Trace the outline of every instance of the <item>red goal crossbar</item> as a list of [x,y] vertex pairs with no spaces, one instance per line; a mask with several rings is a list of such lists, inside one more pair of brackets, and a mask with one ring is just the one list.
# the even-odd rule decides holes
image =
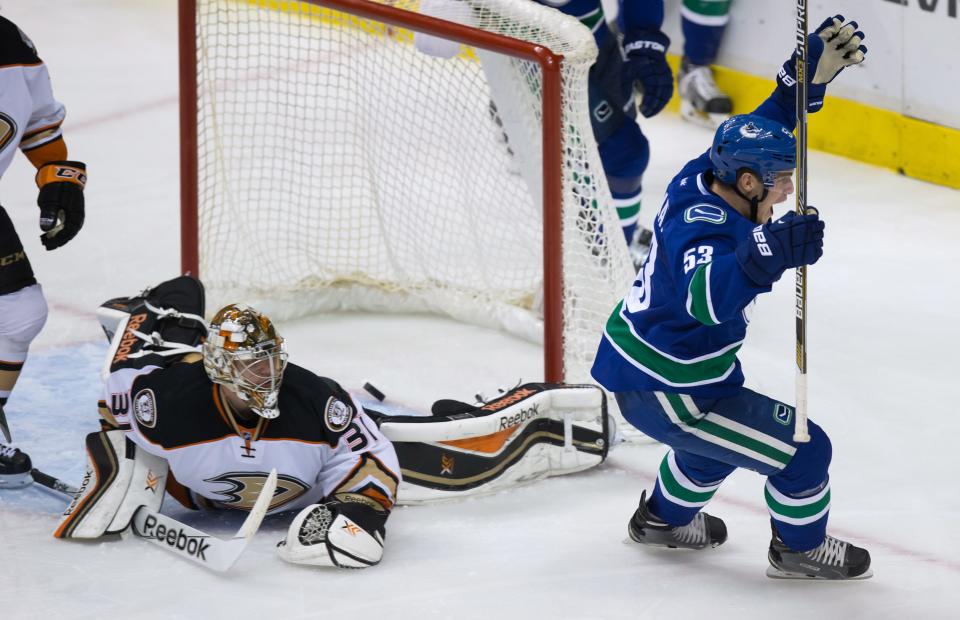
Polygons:
[[[563,319],[562,212],[563,172],[561,64],[563,57],[540,45],[367,0],[299,0],[303,3],[326,7],[346,13],[538,63],[542,71],[543,251],[544,375],[547,382],[563,381]],[[199,277],[198,176],[198,121],[196,0],[179,0],[180,141],[181,145],[180,175],[181,203],[181,270]]]

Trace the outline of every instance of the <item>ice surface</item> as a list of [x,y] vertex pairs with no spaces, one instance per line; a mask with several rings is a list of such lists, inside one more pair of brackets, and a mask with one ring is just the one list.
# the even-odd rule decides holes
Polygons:
[[[708,509],[726,520],[731,538],[723,547],[703,553],[653,551],[626,544],[626,523],[642,490],[651,485],[663,449],[652,445],[619,445],[602,468],[471,501],[426,507],[400,507],[391,518],[385,560],[367,571],[320,570],[283,564],[271,547],[284,535],[284,517],[269,518],[238,565],[227,575],[213,574],[140,541],[78,543],[55,540],[50,534],[65,501],[38,488],[0,492],[0,615],[4,618],[233,618],[262,617],[507,618],[954,618],[960,605],[960,504],[953,439],[960,434],[960,419],[952,409],[960,346],[954,311],[960,304],[955,266],[960,264],[960,193],[817,152],[811,155],[810,196],[827,223],[826,255],[810,272],[810,413],[833,439],[831,532],[871,549],[876,577],[848,584],[770,581],[764,575],[768,527],[760,476],[739,471],[726,482]],[[5,175],[0,190],[50,301],[51,314],[7,411],[16,439],[42,469],[77,482],[83,466],[82,438],[95,428],[98,374],[105,345],[92,311],[102,301],[169,278],[178,272],[178,218],[176,2],[6,0],[1,12],[31,35],[51,69],[57,94],[70,110],[65,127],[72,156],[89,163],[88,219],[78,239],[50,254],[37,243],[34,174],[21,156]],[[354,315],[321,316],[282,325],[294,360],[357,391],[368,379],[398,402],[422,408],[438,397],[468,398],[540,376],[541,352],[536,346],[485,330],[425,316]],[[742,356],[751,387],[793,401],[793,295],[789,277],[760,302]],[[671,175],[709,143],[710,134],[669,116],[642,123],[653,145],[643,216],[649,222]],[[190,515],[167,502],[164,509],[197,526],[225,535],[237,528],[242,516]]]

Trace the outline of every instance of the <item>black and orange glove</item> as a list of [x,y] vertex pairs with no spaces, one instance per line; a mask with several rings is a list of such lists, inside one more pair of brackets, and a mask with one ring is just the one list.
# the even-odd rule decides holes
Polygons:
[[38,203],[40,210],[39,226],[43,233],[40,237],[42,243],[48,251],[61,247],[76,236],[84,223],[84,196],[83,192],[86,182],[86,167],[84,163],[75,161],[54,161],[43,164],[37,171],[36,181],[39,188]]

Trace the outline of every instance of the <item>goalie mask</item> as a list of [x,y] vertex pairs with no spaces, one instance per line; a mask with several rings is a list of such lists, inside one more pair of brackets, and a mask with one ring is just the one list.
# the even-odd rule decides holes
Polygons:
[[270,420],[278,416],[278,396],[283,374],[287,361],[283,338],[278,333],[269,318],[250,307],[238,304],[232,304],[220,309],[211,321],[207,338],[203,346],[203,359],[205,370],[211,381],[229,388],[249,404],[255,413]]

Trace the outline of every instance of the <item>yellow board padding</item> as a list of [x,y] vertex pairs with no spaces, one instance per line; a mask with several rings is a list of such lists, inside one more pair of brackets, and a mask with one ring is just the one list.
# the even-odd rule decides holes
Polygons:
[[[960,189],[960,130],[908,117],[892,111],[829,95],[829,87],[823,110],[809,116],[808,141],[810,148],[889,168],[913,178]],[[769,96],[775,86],[775,81],[716,65],[714,71],[717,85],[730,95],[734,102],[734,114],[748,113]],[[679,97],[675,95],[666,108],[679,112]],[[670,55],[668,59],[676,75],[679,65],[679,57]]]

